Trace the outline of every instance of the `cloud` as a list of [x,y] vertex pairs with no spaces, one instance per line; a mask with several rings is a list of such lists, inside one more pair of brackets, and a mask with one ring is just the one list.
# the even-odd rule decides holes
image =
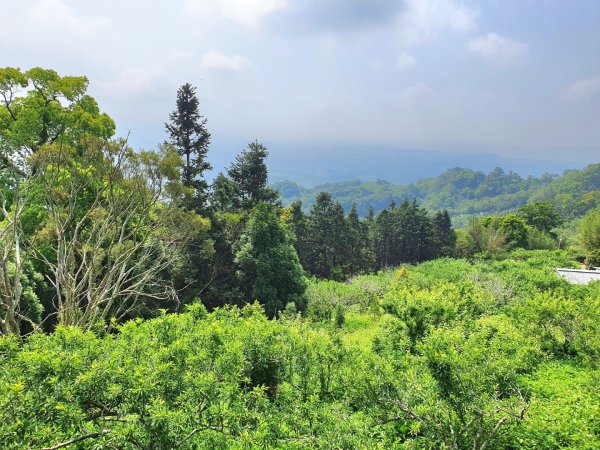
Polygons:
[[416,62],[415,58],[411,55],[405,52],[403,52],[398,56],[397,63],[397,68],[401,70],[405,70],[410,68],[414,66]]
[[369,1],[359,0],[297,0],[291,8],[285,24],[293,28],[311,32],[344,32],[361,31],[367,28],[371,28],[392,22],[405,5],[402,1],[394,0],[373,0]]
[[272,13],[286,9],[288,6],[287,0],[186,0],[184,7],[187,11],[195,14],[207,16],[215,13],[215,9],[224,16],[242,25],[249,27],[256,27],[267,16]]
[[98,88],[104,92],[111,95],[128,96],[133,96],[144,95],[153,92],[157,88],[159,81],[166,76],[164,69],[158,66],[150,66],[140,67],[129,67],[120,71],[116,77],[108,81],[101,81],[97,83]]
[[576,100],[587,100],[596,96],[600,95],[600,76],[596,76],[591,78],[578,80],[567,86],[564,90],[564,95],[566,99],[575,101]]
[[475,28],[478,15],[477,11],[462,4],[454,0],[406,0],[405,7],[398,24],[397,31],[400,35],[403,42],[407,44],[413,44],[421,42],[430,38],[440,31],[445,30],[456,32],[468,32]]
[[417,83],[401,90],[398,94],[399,99],[404,102],[410,102],[423,99],[428,98],[434,95],[435,93],[431,87],[424,82],[417,82]]
[[498,35],[494,33],[488,33],[488,34],[476,37],[468,43],[467,48],[469,53],[476,55],[493,64],[505,64],[517,61],[523,57],[528,53],[529,49],[527,44],[517,41],[507,37]]
[[286,1],[282,0],[221,0],[221,7],[225,16],[242,24],[248,26],[255,26],[260,22],[262,18],[270,14],[284,9],[288,6]]
[[82,35],[86,34],[89,35],[111,26],[111,21],[105,17],[91,18],[87,18],[76,15],[68,5],[59,0],[40,0],[33,5],[31,12],[32,19],[37,23],[45,27],[49,26],[58,29],[76,33]]
[[283,21],[279,17],[270,21],[275,27],[279,26],[286,30],[323,33],[353,33],[390,27],[394,33],[400,35],[403,43],[415,43],[427,39],[441,29],[456,31],[468,31],[474,28],[477,16],[477,12],[455,0],[347,0],[297,0],[290,4]]
[[202,56],[201,63],[203,67],[210,69],[229,71],[237,72],[245,70],[250,66],[250,62],[245,58],[239,55],[227,55],[222,52],[217,50],[213,50],[206,53]]

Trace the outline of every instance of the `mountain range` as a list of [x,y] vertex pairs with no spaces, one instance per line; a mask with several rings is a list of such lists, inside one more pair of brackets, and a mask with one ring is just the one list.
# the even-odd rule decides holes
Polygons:
[[524,177],[514,172],[508,172],[498,167],[487,173],[470,169],[457,167],[446,171],[435,177],[422,179],[416,182],[402,185],[383,180],[367,181],[354,180],[328,183],[307,188],[291,181],[276,182],[272,185],[280,192],[284,205],[288,205],[294,201],[302,200],[304,210],[309,210],[319,192],[331,192],[333,199],[341,203],[347,213],[353,204],[357,206],[359,214],[366,215],[369,207],[373,207],[375,213],[394,202],[398,203],[407,198],[410,202],[414,199],[421,205],[431,210],[447,210],[459,224],[462,218],[472,215],[492,215],[510,212],[529,202],[549,201],[555,204],[559,212],[567,219],[579,217],[600,204],[600,164],[590,164],[586,168],[566,170],[560,175],[545,174],[537,177],[531,175]]

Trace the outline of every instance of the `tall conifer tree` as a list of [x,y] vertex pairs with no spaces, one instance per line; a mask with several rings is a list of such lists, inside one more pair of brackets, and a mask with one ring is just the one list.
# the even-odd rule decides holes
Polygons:
[[204,178],[204,172],[213,168],[206,159],[210,140],[210,134],[206,128],[206,119],[199,113],[199,103],[196,93],[196,88],[187,82],[177,90],[177,97],[176,108],[170,115],[170,121],[165,125],[170,137],[170,143],[174,145],[182,156],[184,161],[184,169],[182,175],[183,184],[192,191],[186,198],[186,206],[199,212],[204,210],[206,206],[208,184]]

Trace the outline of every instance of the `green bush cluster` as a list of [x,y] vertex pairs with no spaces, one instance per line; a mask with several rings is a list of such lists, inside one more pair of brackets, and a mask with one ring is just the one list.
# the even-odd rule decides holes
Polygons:
[[552,267],[571,263],[567,252],[519,251],[500,261],[439,260],[356,278],[347,283],[312,281],[307,289],[308,305],[303,317],[290,305],[277,320],[267,320],[261,305],[217,309],[209,314],[200,303],[189,305],[185,314],[167,314],[151,320],[131,320],[109,334],[101,326],[89,331],[60,326],[53,334],[34,334],[22,343],[14,336],[0,337],[0,448],[47,448],[71,442],[73,448],[171,449],[232,448],[400,448],[514,449],[597,448],[600,443],[598,424],[598,388],[600,282],[584,286],[569,285],[552,272]]

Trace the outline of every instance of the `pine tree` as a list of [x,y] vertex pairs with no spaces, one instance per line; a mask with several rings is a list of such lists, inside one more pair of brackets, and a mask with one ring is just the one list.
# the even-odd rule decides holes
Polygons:
[[204,172],[213,169],[206,159],[210,140],[210,134],[206,128],[206,119],[199,112],[199,102],[196,95],[196,88],[187,82],[177,90],[177,97],[176,108],[170,115],[170,122],[165,124],[167,130],[170,136],[170,143],[175,146],[184,159],[184,166],[182,177],[183,184],[192,191],[185,197],[185,206],[198,212],[203,211],[206,206],[208,185],[204,178]]

